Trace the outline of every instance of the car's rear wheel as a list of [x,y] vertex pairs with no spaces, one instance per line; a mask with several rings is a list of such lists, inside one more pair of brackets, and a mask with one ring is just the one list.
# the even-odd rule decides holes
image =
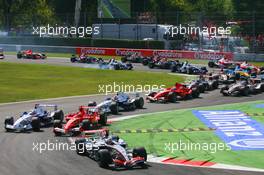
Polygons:
[[41,128],[40,123],[40,122],[39,118],[35,117],[33,117],[31,122],[32,128],[33,131],[38,132],[40,131],[40,126]]
[[116,102],[112,102],[110,106],[110,110],[112,114],[118,114],[119,112],[119,108],[117,103]]
[[249,88],[244,88],[244,91],[243,89],[242,95],[247,96],[249,95]]
[[154,63],[150,62],[148,65],[150,69],[153,69],[154,67]]
[[90,130],[91,128],[91,122],[88,120],[83,120],[81,124],[82,129],[86,130]]
[[64,114],[62,110],[58,110],[60,111],[56,111],[53,117],[54,121],[57,120],[61,120],[59,121],[63,122],[64,116]]
[[97,161],[100,167],[104,168],[108,168],[110,166],[108,165],[112,163],[112,158],[110,152],[106,149],[102,149],[98,151],[98,159]]
[[175,92],[170,92],[168,95],[168,101],[172,103],[176,103],[177,99],[177,96]]
[[187,74],[193,74],[193,70],[190,68],[187,69]]
[[102,114],[100,115],[99,124],[101,124],[102,126],[106,126],[107,124],[107,115],[106,114]]
[[144,158],[144,161],[147,161],[147,153],[145,148],[144,147],[140,147],[138,148],[134,148],[132,152],[133,157],[140,157]]
[[8,128],[7,129],[6,125],[13,125],[14,123],[14,118],[12,117],[6,117],[5,119],[5,123],[4,121],[6,131],[9,132],[12,130]]
[[88,104],[89,107],[93,107],[97,106],[97,103],[94,101],[90,101]]
[[194,98],[198,98],[200,96],[200,92],[197,90],[196,90],[192,92],[192,97]]
[[140,97],[136,99],[136,106],[138,109],[142,109],[144,105],[144,101],[143,97]]
[[142,63],[144,66],[148,65],[148,61],[149,62],[147,59],[143,59],[142,62]]
[[20,52],[17,53],[17,58],[20,59],[22,58],[22,53]]
[[215,64],[213,63],[215,62],[209,61],[208,64],[209,67],[212,68],[213,68]]

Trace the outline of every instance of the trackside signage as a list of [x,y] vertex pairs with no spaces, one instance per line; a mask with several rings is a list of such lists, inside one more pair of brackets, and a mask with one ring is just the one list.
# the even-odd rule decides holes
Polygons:
[[170,58],[179,59],[184,58],[195,59],[199,59],[212,60],[219,59],[223,57],[225,57],[228,59],[232,60],[233,58],[233,54],[229,52],[214,52],[196,51],[192,51],[172,50],[163,50],[143,49],[138,49],[118,48],[107,48],[87,47],[78,47],[80,48],[76,48],[76,54],[80,55],[81,54],[103,55],[106,56],[124,56],[131,55],[135,53],[136,53],[141,56],[147,57],[158,56],[165,58]]
[[193,110],[193,114],[201,120],[207,126],[212,128],[216,128],[215,134],[230,146],[232,150],[264,150],[264,125],[259,123],[240,111],[238,110],[215,110],[211,111],[207,110]]

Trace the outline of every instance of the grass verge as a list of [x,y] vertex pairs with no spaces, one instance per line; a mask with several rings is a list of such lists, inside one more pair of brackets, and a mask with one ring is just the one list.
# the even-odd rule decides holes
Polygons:
[[[176,150],[172,151],[166,150],[165,143],[179,143],[180,141],[183,143],[208,143],[209,146],[212,143],[225,143],[215,135],[214,131],[197,131],[193,132],[180,132],[146,133],[137,133],[119,134],[120,137],[125,139],[131,147],[145,146],[149,153],[164,156],[197,160],[201,160],[229,164],[259,168],[263,168],[264,156],[264,150],[256,151],[231,151],[227,150],[221,151],[216,151],[213,147],[209,150],[190,150],[186,151]],[[191,128],[206,127],[201,121],[192,114],[192,109],[186,109],[182,110],[179,110],[146,115],[142,115],[141,117],[130,119],[118,122],[111,126],[111,130],[141,129],[160,128],[160,129],[179,128]],[[235,104],[222,105],[211,107],[196,108],[194,109],[211,110],[240,110],[244,112],[253,113],[264,112],[263,108],[256,108],[256,104],[263,104],[264,101],[259,101],[257,102],[251,102]],[[252,116],[253,118],[262,123],[264,123],[264,116],[260,117]]]
[[99,93],[99,85],[113,85],[113,82],[120,85],[124,84],[133,85],[163,85],[172,86],[176,81],[183,82],[184,78],[177,76],[164,73],[136,72],[138,71],[124,71],[102,70],[85,68],[81,68],[61,66],[21,64],[0,62],[0,103],[37,99],[58,97],[78,95],[97,94]]

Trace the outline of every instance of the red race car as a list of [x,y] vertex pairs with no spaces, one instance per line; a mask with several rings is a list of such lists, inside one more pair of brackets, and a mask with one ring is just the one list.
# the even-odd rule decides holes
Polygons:
[[194,87],[190,88],[186,85],[178,83],[176,83],[174,87],[164,89],[158,92],[152,92],[148,94],[146,99],[150,101],[148,102],[170,102],[174,103],[178,100],[181,99],[198,98],[200,94],[198,88]]
[[80,134],[80,133],[88,130],[97,129],[102,126],[106,126],[107,124],[107,116],[105,113],[101,113],[99,109],[94,107],[86,106],[79,106],[79,111],[75,113],[69,114],[65,117],[66,119],[66,124],[63,126],[61,121],[57,120],[54,121],[54,127],[53,131],[55,135],[55,136],[68,135],[76,135]]
[[17,54],[17,58],[20,59],[22,58],[27,59],[45,59],[47,58],[46,54],[42,53],[35,53],[31,50],[25,50],[23,51],[19,51]]

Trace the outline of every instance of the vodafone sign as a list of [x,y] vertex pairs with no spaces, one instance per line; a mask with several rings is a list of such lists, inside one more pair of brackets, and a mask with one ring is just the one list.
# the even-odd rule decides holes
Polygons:
[[142,49],[136,49],[116,48],[107,48],[87,47],[79,47],[81,48],[76,48],[76,53],[80,55],[81,54],[95,55],[114,56],[124,56],[131,55],[136,53],[139,55],[146,57],[159,56],[164,58],[168,58],[183,59],[181,58],[188,59],[199,59],[210,60],[219,59],[223,57],[225,57],[228,59],[232,60],[233,58],[233,53],[227,52],[214,52],[194,51],[189,51],[169,50],[162,50]]

